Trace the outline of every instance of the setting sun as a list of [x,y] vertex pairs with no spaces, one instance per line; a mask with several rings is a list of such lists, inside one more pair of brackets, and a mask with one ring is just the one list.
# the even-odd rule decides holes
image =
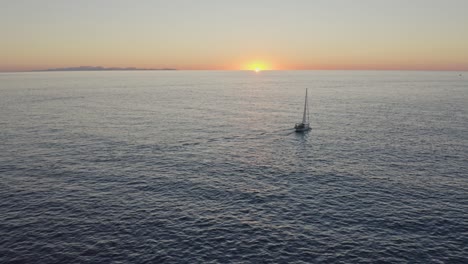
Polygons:
[[258,72],[266,70],[270,70],[272,69],[271,65],[265,62],[261,61],[256,61],[246,64],[246,65],[244,68],[244,69],[253,71]]

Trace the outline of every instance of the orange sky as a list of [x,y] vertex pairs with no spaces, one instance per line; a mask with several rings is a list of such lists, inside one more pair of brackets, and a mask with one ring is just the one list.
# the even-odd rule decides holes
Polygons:
[[189,1],[180,0],[168,1],[139,1],[137,5],[129,1],[56,1],[52,0],[36,1],[6,1],[0,10],[0,30],[2,37],[0,52],[0,71],[18,71],[87,65],[92,66],[154,68],[249,70],[256,68],[277,70],[332,69],[451,70],[468,70],[468,15],[468,1],[456,0],[430,0],[394,1],[372,0],[350,1],[345,0],[313,1],[298,0],[288,1],[217,1],[211,0]]

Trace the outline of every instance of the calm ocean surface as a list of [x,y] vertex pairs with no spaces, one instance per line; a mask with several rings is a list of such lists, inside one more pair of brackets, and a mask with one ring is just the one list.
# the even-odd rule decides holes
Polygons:
[[[446,72],[401,72],[303,71],[287,72],[171,71],[130,72],[69,72],[0,74],[0,263],[345,263],[468,263],[468,73]],[[294,123],[301,121],[305,88],[309,88],[309,100],[312,131],[303,135],[293,132]]]

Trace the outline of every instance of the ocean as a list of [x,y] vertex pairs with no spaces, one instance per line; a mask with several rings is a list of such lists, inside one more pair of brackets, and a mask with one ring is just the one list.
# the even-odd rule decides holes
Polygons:
[[[106,72],[41,72],[0,74],[0,263],[468,263],[468,72],[368,71],[265,71],[257,73],[246,71],[110,71]],[[311,130],[306,133],[294,133],[294,124],[301,121],[306,87],[308,88]]]

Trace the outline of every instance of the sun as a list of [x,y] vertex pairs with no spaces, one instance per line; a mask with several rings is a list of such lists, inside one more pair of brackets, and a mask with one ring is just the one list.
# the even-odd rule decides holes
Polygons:
[[257,73],[261,72],[262,71],[271,69],[271,67],[268,63],[261,61],[253,61],[251,62],[246,64],[246,65],[244,68],[244,69],[253,71]]
[[265,69],[266,69],[266,67],[264,63],[260,62],[256,62],[251,64],[250,64],[248,68],[251,70],[255,71],[257,73]]

